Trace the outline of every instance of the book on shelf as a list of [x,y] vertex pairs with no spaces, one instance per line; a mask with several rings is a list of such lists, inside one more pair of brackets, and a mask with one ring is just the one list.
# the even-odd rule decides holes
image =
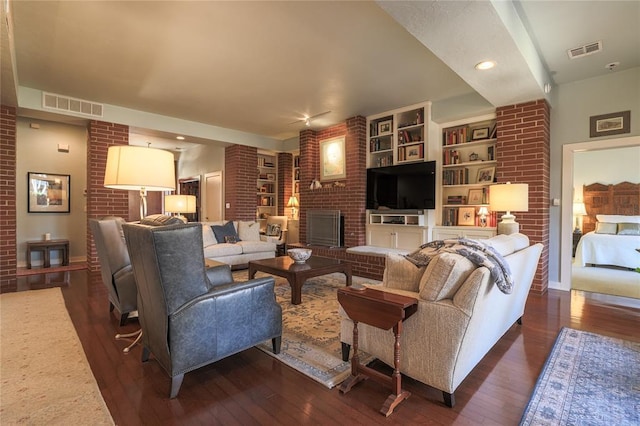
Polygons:
[[467,142],[467,137],[468,131],[466,126],[462,127],[448,129],[445,129],[443,136],[443,145],[452,145],[461,144]]
[[447,199],[447,204],[454,204],[465,205],[467,201],[467,197],[465,196],[448,196]]
[[461,185],[469,183],[469,168],[460,168],[462,169],[448,170],[443,170],[443,185]]

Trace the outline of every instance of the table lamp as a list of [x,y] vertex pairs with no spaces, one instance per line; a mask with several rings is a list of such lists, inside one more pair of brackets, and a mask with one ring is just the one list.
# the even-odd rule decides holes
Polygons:
[[296,219],[296,214],[298,206],[299,208],[299,203],[297,197],[295,196],[291,196],[288,201],[287,206],[291,208],[292,215],[292,219]]
[[181,219],[183,222],[187,223],[188,221],[186,217],[181,215],[181,213],[196,213],[196,197],[193,195],[186,195],[178,194],[176,195],[166,195],[164,198],[164,208],[165,212],[170,213],[175,213],[177,218]]
[[506,213],[501,217],[501,221],[498,225],[498,234],[511,234],[519,232],[519,225],[515,220],[515,215],[511,215],[511,211],[528,211],[528,184],[516,183],[512,184],[508,182],[505,184],[490,185],[490,209],[493,211],[505,211]]
[[487,206],[483,206],[479,208],[478,213],[480,219],[479,223],[481,227],[486,227],[487,225],[487,220],[486,218],[489,213],[488,210]]
[[573,215],[575,218],[575,226],[574,233],[581,233],[580,218],[580,216],[586,216],[587,214],[585,204],[582,202],[574,202],[573,205]]
[[104,181],[104,186],[108,188],[127,190],[140,190],[140,219],[144,218],[147,214],[147,208],[146,191],[164,191],[175,190],[175,176],[174,155],[168,151],[146,147],[126,145],[109,146]]

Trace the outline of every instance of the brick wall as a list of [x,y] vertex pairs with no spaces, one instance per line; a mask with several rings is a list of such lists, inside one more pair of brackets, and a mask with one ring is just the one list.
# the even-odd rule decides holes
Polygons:
[[290,153],[278,153],[277,158],[278,177],[277,192],[277,211],[278,215],[282,215],[291,216],[291,208],[287,208],[286,205],[293,192],[293,185],[292,181],[293,177],[293,155]]
[[129,145],[129,126],[97,121],[90,121],[88,128],[87,159],[87,257],[87,267],[89,271],[97,271],[100,267],[92,233],[89,228],[88,219],[99,218],[106,216],[118,216],[128,221],[138,219],[129,217],[128,199],[129,201],[129,191],[110,189],[104,187],[104,176],[107,158],[108,148],[115,145]]
[[232,145],[225,148],[225,202],[230,204],[230,208],[226,208],[224,214],[225,220],[255,220],[256,216],[256,184],[258,175],[257,162],[257,148],[240,145]]
[[355,253],[348,253],[345,248],[331,248],[324,246],[308,246],[300,244],[292,244],[287,247],[303,247],[312,249],[314,255],[342,260],[350,264],[352,269],[352,275],[362,277],[369,278],[380,281],[382,280],[385,266],[385,257]]
[[[366,173],[366,118],[359,116],[348,119],[343,123],[321,130],[316,131],[308,129],[300,132],[300,242],[306,242],[306,211],[310,209],[339,209],[344,216],[345,234],[344,245],[348,247],[364,245],[366,241],[365,233]],[[311,190],[309,186],[312,180],[319,179],[320,164],[319,151],[319,145],[320,141],[345,135],[346,167],[347,175],[346,180],[340,180],[346,186],[340,187],[329,185],[321,189]]]
[[497,137],[497,182],[529,183],[529,212],[514,212],[520,225],[520,232],[528,236],[533,243],[542,243],[544,247],[531,290],[537,293],[544,293],[548,290],[549,222],[550,178],[550,108],[545,99],[531,102],[497,108]]
[[17,289],[16,274],[17,270],[16,201],[16,108],[1,104],[0,109],[0,292],[13,291]]

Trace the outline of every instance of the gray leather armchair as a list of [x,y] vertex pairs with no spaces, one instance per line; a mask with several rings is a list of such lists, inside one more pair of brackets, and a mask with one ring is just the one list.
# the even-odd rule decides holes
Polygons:
[[234,282],[229,265],[224,265],[206,269],[202,249],[203,244],[201,224],[194,224],[160,227],[151,227],[135,224],[125,224],[123,228],[138,287],[138,304],[139,320],[142,326],[143,362],[147,361],[151,352],[172,379],[170,398],[176,397],[186,373],[271,339],[274,353],[279,353],[282,333],[282,310],[275,298],[273,277],[255,279],[244,282]]
[[126,222],[120,217],[108,217],[103,219],[90,219],[89,224],[93,235],[100,264],[102,280],[107,289],[111,313],[115,308],[120,314],[120,326],[125,325],[130,313],[137,310],[137,295],[136,284],[121,225]]

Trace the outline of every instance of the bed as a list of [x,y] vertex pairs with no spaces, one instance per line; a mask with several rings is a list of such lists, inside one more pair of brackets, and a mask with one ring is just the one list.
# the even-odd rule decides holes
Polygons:
[[577,245],[575,256],[575,265],[579,266],[596,265],[609,265],[635,269],[640,266],[640,185],[627,182],[623,182],[615,185],[606,185],[598,183],[583,186],[583,196],[587,215],[583,221],[583,230],[584,234]]

